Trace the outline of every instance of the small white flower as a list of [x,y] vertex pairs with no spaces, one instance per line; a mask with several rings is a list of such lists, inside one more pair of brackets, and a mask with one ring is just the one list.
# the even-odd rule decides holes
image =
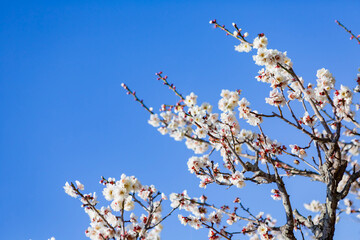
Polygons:
[[242,52],[250,52],[251,50],[251,46],[250,44],[246,42],[242,42],[241,44],[235,46],[235,51]]
[[197,94],[196,96],[193,92],[191,93],[189,94],[191,95],[186,96],[185,101],[184,101],[187,106],[190,107],[191,107],[197,103]]
[[76,198],[77,196],[77,194],[72,187],[68,182],[66,182],[64,187],[63,187],[65,191],[65,193],[66,193],[70,196]]
[[148,123],[154,127],[156,127],[160,126],[160,120],[158,116],[158,114],[151,114],[150,116],[150,120],[149,118]]
[[308,210],[314,212],[318,212],[322,210],[322,206],[319,201],[313,200],[312,201],[310,204],[304,204],[304,207]]
[[84,190],[84,185],[82,184],[77,180],[75,182],[77,186],[78,189],[80,190]]

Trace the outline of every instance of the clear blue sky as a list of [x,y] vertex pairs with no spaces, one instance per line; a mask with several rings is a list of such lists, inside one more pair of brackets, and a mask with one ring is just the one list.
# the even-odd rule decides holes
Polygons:
[[[258,110],[266,110],[264,98],[268,95],[269,87],[253,79],[259,69],[252,61],[251,54],[240,54],[233,50],[235,41],[209,25],[209,20],[215,18],[229,27],[233,21],[250,33],[251,39],[262,31],[269,37],[269,48],[287,50],[297,72],[308,82],[315,81],[316,70],[323,67],[330,69],[340,84],[351,85],[360,66],[360,48],[333,20],[338,19],[360,34],[360,1],[204,1],[0,1],[0,184],[2,196],[0,200],[0,230],[2,239],[25,239],[42,240],[54,235],[58,240],[85,239],[84,231],[89,222],[78,201],[64,194],[62,187],[66,181],[79,180],[84,183],[87,191],[100,191],[99,176],[120,178],[121,173],[137,176],[143,184],[153,184],[166,193],[188,189],[191,195],[197,196],[205,192],[197,188],[198,180],[187,171],[186,161],[192,154],[183,144],[161,135],[147,123],[148,116],[132,99],[125,95],[120,83],[125,82],[156,109],[164,102],[171,103],[177,99],[155,79],[154,73],[162,69],[184,94],[193,91],[199,95],[199,100],[217,104],[221,89],[244,89],[243,93]],[[237,193],[254,212],[262,210],[271,213],[281,222],[283,218],[279,202],[272,201],[269,195],[271,186],[243,189]],[[178,223],[175,215],[164,227],[163,239],[206,239],[207,231],[195,231]],[[302,208],[301,202],[324,197],[306,181],[300,189],[288,184],[297,207]],[[347,217],[347,224],[339,224],[335,239],[353,238],[360,235],[356,219]],[[267,131],[281,142],[290,143],[290,136],[274,123],[267,125]],[[210,186],[209,195],[216,194],[219,188]],[[234,194],[224,191],[223,196]],[[258,206],[266,202],[264,209]]]

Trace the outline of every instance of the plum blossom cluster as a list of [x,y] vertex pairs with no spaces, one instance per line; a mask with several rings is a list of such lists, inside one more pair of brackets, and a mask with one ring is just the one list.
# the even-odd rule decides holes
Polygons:
[[[350,192],[352,200],[360,196],[360,169],[355,158],[360,154],[360,124],[355,113],[360,109],[360,104],[353,95],[360,91],[360,78],[358,73],[355,89],[337,83],[331,71],[322,67],[314,75],[315,84],[306,81],[295,72],[294,65],[287,52],[269,48],[268,38],[261,32],[253,40],[249,40],[249,34],[233,23],[234,31],[229,30],[214,19],[209,23],[222,30],[240,42],[235,47],[235,51],[248,53],[254,50],[253,61],[261,68],[255,77],[259,82],[268,84],[270,88],[269,95],[264,98],[264,102],[270,106],[270,113],[261,113],[251,108],[248,99],[241,96],[241,90],[222,90],[217,104],[218,112],[209,102],[200,102],[198,96],[192,92],[187,95],[181,94],[162,72],[156,73],[157,79],[170,89],[180,99],[172,105],[162,105],[158,113],[148,106],[126,85],[122,84],[123,88],[150,114],[149,124],[157,128],[161,134],[168,135],[178,141],[185,140],[186,147],[194,152],[195,156],[188,159],[188,170],[200,179],[199,187],[206,188],[210,183],[228,187],[244,188],[248,182],[272,185],[271,196],[274,200],[279,200],[282,204],[285,223],[281,226],[269,216],[264,217],[263,213],[255,216],[238,201],[233,202],[238,205],[232,208],[225,205],[219,208],[207,202],[207,197],[190,198],[185,191],[179,194],[171,194],[170,198],[173,208],[178,207],[190,213],[188,216],[179,215],[180,222],[196,229],[205,228],[209,229],[208,238],[212,240],[222,238],[231,239],[238,234],[246,234],[252,239],[296,239],[297,235],[304,238],[303,230],[317,239],[333,239],[335,232],[335,225],[341,212],[352,213],[358,212],[348,198]],[[291,194],[287,188],[287,181],[291,181],[291,176],[298,176],[319,182],[327,189],[322,201],[313,201],[304,208],[318,214],[314,217],[301,213],[293,206]],[[295,144],[283,144],[267,135],[270,131],[264,123],[269,119],[277,120],[284,125],[284,129],[291,129],[299,142]],[[124,205],[112,210],[133,209],[134,193],[128,198],[121,198]],[[240,220],[248,222],[242,231],[232,230]],[[240,127],[241,121],[247,122],[250,129]],[[241,216],[237,210],[243,210],[249,216]],[[70,188],[66,191],[71,195],[78,193]],[[345,209],[338,208],[340,203],[344,203]],[[220,158],[213,156],[217,152]],[[116,201],[115,197],[109,200]]]
[[291,149],[291,153],[299,157],[300,158],[305,158],[307,155],[305,149],[300,147],[299,146],[295,144],[296,145],[290,145]]
[[[172,207],[179,206],[179,209],[184,210],[190,214],[186,216],[179,214],[178,216],[179,220],[183,225],[187,225],[197,230],[201,228],[208,229],[208,236],[209,240],[230,239],[235,236],[246,235],[251,239],[260,239],[264,240],[269,239],[281,239],[281,233],[279,229],[275,227],[276,221],[269,215],[264,216],[264,212],[261,212],[255,216],[248,209],[244,207],[239,198],[237,198],[233,201],[234,205],[233,207],[226,205],[219,207],[209,204],[205,195],[198,198],[190,198],[186,190],[181,193],[173,193],[169,196],[172,203]],[[240,211],[247,214],[247,216],[240,216]],[[241,226],[241,222],[247,222],[246,226]],[[232,230],[238,228],[242,229],[240,231]]]
[[253,125],[251,126],[256,126],[261,123],[262,123],[263,119],[260,115],[256,114],[258,113],[256,110],[252,111],[249,107],[250,103],[245,99],[247,98],[243,98],[238,102],[239,108],[238,107],[239,113],[239,117],[246,120],[248,124]]
[[[202,154],[209,150],[210,146],[213,150],[219,151],[223,159],[223,164],[215,163],[210,159],[210,154],[206,154],[201,157],[195,156],[189,159],[188,164],[189,171],[195,174],[201,179],[200,183],[200,187],[205,187],[209,184],[214,182],[222,185],[235,186],[239,188],[245,186],[245,178],[244,174],[247,170],[245,164],[239,156],[244,156],[249,157],[249,155],[243,153],[243,144],[248,150],[259,153],[259,159],[261,163],[266,164],[268,156],[273,156],[280,155],[286,147],[262,134],[257,134],[249,130],[241,129],[235,113],[236,106],[238,106],[239,114],[240,118],[246,119],[249,124],[257,127],[262,121],[262,116],[249,108],[249,103],[244,97],[240,100],[239,96],[241,92],[240,90],[234,91],[222,90],[220,94],[221,98],[218,103],[218,108],[223,112],[217,113],[212,112],[213,107],[208,103],[198,104],[197,95],[191,93],[184,98],[177,90],[176,95],[180,96],[180,101],[176,104],[167,108],[163,106],[159,115],[151,111],[149,124],[155,127],[163,134],[168,134],[176,140],[186,139],[185,143],[188,148],[193,150],[195,154]],[[162,73],[157,73],[158,78],[163,80],[169,86],[167,75],[162,77]],[[263,181],[263,178],[259,178],[255,176],[252,181]],[[236,169],[237,164],[243,167],[241,171]],[[227,171],[222,170],[223,166]],[[134,95],[131,91],[129,94]]]
[[354,113],[351,109],[352,99],[353,94],[351,90],[348,87],[341,85],[340,89],[335,91],[334,94],[334,98],[333,102],[336,108],[336,114],[339,118],[343,118],[345,120],[349,122],[350,121],[354,118],[355,112]]
[[320,212],[323,208],[322,204],[319,201],[315,200],[311,200],[313,201],[309,204],[304,204],[304,207],[308,210],[312,212]]
[[275,189],[272,189],[271,192],[272,193],[271,197],[275,200],[281,200],[281,196],[279,190]]
[[[102,193],[105,199],[111,202],[110,205],[98,208],[97,205],[99,202],[96,193],[91,194],[83,194],[84,185],[77,181],[74,183],[66,183],[64,187],[65,192],[72,197],[79,198],[85,211],[90,216],[90,225],[85,232],[86,236],[93,240],[106,240],[110,239],[123,240],[134,240],[138,239],[145,240],[156,240],[160,239],[160,233],[162,229],[162,221],[172,213],[178,206],[175,206],[173,210],[164,217],[162,217],[162,201],[168,199],[165,195],[159,192],[153,185],[149,186],[143,185],[133,176],[127,176],[123,174],[119,180],[112,178],[102,178],[100,182],[104,187]],[[136,204],[145,212],[137,217],[133,211]]]
[[310,116],[308,112],[305,112],[303,117],[297,122],[301,124],[305,124],[305,125],[310,127],[314,127],[315,124],[317,119],[316,116]]

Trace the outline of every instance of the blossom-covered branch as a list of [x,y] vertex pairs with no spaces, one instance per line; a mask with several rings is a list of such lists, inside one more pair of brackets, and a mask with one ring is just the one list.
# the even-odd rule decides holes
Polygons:
[[[169,84],[167,76],[163,77],[162,72],[156,74],[180,99],[175,105],[163,105],[159,113],[151,112],[149,124],[157,128],[162,135],[168,134],[177,141],[185,140],[186,146],[197,154],[188,160],[188,170],[200,179],[200,187],[205,188],[210,184],[214,184],[243,188],[248,180],[260,184],[275,184],[273,199],[282,200],[287,221],[284,226],[274,226],[285,239],[295,239],[294,229],[301,228],[301,224],[309,228],[317,239],[329,239],[333,237],[336,220],[337,207],[340,201],[346,197],[350,189],[359,196],[359,170],[351,172],[351,168],[358,169],[358,164],[352,158],[359,154],[358,129],[360,125],[356,119],[356,111],[359,105],[353,102],[353,95],[360,90],[358,79],[354,90],[342,85],[337,89],[335,79],[328,69],[321,68],[316,73],[316,85],[307,82],[295,72],[292,62],[285,52],[267,48],[268,39],[262,32],[252,41],[248,40],[248,33],[242,33],[242,29],[233,23],[234,33],[214,20],[209,22],[241,42],[234,47],[237,52],[250,52],[253,48],[257,51],[253,57],[255,64],[263,67],[255,78],[261,82],[268,83],[271,89],[269,97],[265,98],[266,103],[276,108],[270,113],[260,113],[250,107],[250,102],[245,98],[240,98],[241,91],[222,90],[218,106],[220,113],[213,113],[213,106],[206,102],[198,105],[197,94],[191,93],[186,96],[180,93],[174,84]],[[323,183],[327,190],[324,206],[319,217],[319,221],[308,221],[296,209],[292,209],[292,202],[283,178],[287,176],[298,176],[307,177]],[[271,138],[265,132],[262,125],[266,118],[276,118],[295,129],[309,140],[307,146],[301,146],[296,143],[286,146]],[[213,230],[213,221],[205,226],[215,232],[208,237],[214,240],[216,235],[230,240],[233,234],[222,229]],[[241,129],[236,114],[251,126],[256,126],[259,130]],[[214,151],[218,151],[223,160],[222,164],[211,159]],[[259,234],[260,238],[269,239],[263,234]]]
[[[150,115],[149,124],[156,128],[162,135],[168,135],[178,141],[184,140],[186,147],[195,153],[187,162],[188,170],[199,179],[199,187],[204,188],[211,184],[233,188],[244,188],[250,182],[258,185],[265,184],[272,186],[269,201],[276,200],[281,202],[285,221],[281,225],[269,214],[265,216],[263,212],[255,214],[237,198],[232,202],[233,206],[226,204],[218,207],[210,203],[205,195],[198,198],[190,198],[186,192],[170,194],[171,208],[165,216],[161,215],[163,201],[167,197],[157,191],[154,186],[144,186],[134,177],[121,176],[120,180],[102,178],[101,183],[105,186],[103,192],[105,199],[111,202],[110,206],[97,208],[98,201],[96,194],[83,194],[84,186],[79,182],[65,184],[65,191],[72,197],[80,198],[86,213],[90,216],[90,225],[85,234],[92,239],[149,240],[158,239],[162,227],[161,223],[178,209],[189,212],[188,216],[178,215],[180,222],[196,229],[207,228],[209,240],[226,239],[234,239],[240,235],[247,235],[251,240],[264,239],[305,239],[304,231],[316,239],[325,240],[334,238],[335,224],[339,221],[341,213],[354,214],[360,218],[360,210],[355,208],[356,198],[360,198],[360,167],[355,158],[360,154],[360,120],[357,115],[360,104],[354,96],[360,92],[360,72],[356,77],[353,88],[337,84],[334,76],[328,69],[322,68],[313,74],[317,82],[305,81],[296,71],[293,63],[286,52],[268,48],[268,40],[264,33],[258,34],[253,40],[249,40],[249,34],[233,23],[234,32],[214,20],[209,23],[238,40],[239,44],[235,46],[235,51],[248,53],[254,50],[253,61],[261,68],[255,77],[256,81],[268,84],[270,88],[269,96],[264,99],[269,108],[268,112],[258,112],[242,94],[241,90],[221,90],[217,105],[218,111],[208,102],[199,103],[196,93],[183,94],[162,72],[156,73],[157,79],[172,91],[180,99],[173,104],[163,104],[157,113],[125,84],[121,85]],[[292,191],[287,188],[287,184],[294,176],[302,179],[306,178],[321,183],[326,193],[321,200],[314,200],[308,204],[304,204],[305,210],[295,208]],[[289,139],[286,145],[270,136],[264,124],[269,119],[277,120],[279,124],[292,128],[301,136],[301,142],[290,142],[298,138]],[[143,213],[138,220],[133,211],[136,204]],[[339,22],[336,22],[344,29],[360,42],[359,37],[355,35]],[[250,125],[246,128],[240,128],[240,120]],[[216,152],[220,157],[220,162],[216,156]],[[307,214],[303,211],[313,212]]]
[[[172,214],[179,206],[174,206],[165,217],[161,217],[163,200],[167,200],[166,196],[158,191],[153,185],[149,186],[142,185],[135,176],[129,177],[123,174],[118,182],[113,178],[106,179],[102,178],[100,183],[104,185],[103,194],[106,200],[111,202],[110,206],[97,208],[98,201],[96,193],[92,194],[83,194],[84,186],[78,181],[74,183],[66,183],[64,187],[66,193],[71,196],[76,198],[80,198],[83,207],[85,211],[89,216],[91,221],[90,226],[85,232],[87,237],[93,240],[106,240],[110,239],[123,240],[152,240],[159,239],[160,233],[162,229],[162,221]],[[134,210],[136,203],[146,212],[138,218],[133,212],[129,213]]]

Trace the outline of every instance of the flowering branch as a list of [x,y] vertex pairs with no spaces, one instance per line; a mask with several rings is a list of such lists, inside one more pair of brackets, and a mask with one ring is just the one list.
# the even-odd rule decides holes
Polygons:
[[[96,206],[98,202],[95,194],[82,194],[79,190],[84,190],[84,186],[78,181],[76,181],[76,187],[74,183],[66,183],[64,187],[66,193],[75,198],[79,196],[86,213],[90,216],[91,221],[90,226],[85,232],[88,237],[93,240],[107,240],[111,239],[128,240],[136,240],[155,239],[159,237],[162,227],[160,223],[174,212],[179,206],[173,207],[165,217],[161,217],[161,207],[163,200],[167,199],[165,195],[157,191],[154,186],[147,186],[141,185],[139,181],[134,177],[129,177],[122,175],[120,180],[117,181],[112,178],[106,179],[102,177],[100,183],[106,186],[103,191],[104,198],[112,203],[110,205],[97,210]],[[142,214],[139,222],[134,213],[128,214],[126,212],[132,211],[135,207],[134,203],[136,203],[144,209],[147,215]],[[119,216],[114,215],[115,212],[120,212]],[[160,200],[156,199],[161,196]]]
[[[222,89],[218,103],[219,113],[213,112],[213,106],[206,102],[200,104],[195,93],[184,95],[180,93],[174,84],[168,82],[168,77],[161,72],[156,73],[157,79],[170,89],[180,100],[174,104],[162,105],[158,114],[150,108],[126,84],[121,85],[150,115],[149,124],[157,128],[162,135],[168,135],[178,141],[185,140],[185,146],[196,154],[187,160],[188,170],[200,180],[199,187],[204,188],[211,184],[242,189],[249,182],[260,184],[271,184],[275,186],[270,195],[273,200],[281,200],[286,221],[284,225],[278,226],[273,218],[268,214],[265,218],[261,212],[256,216],[243,206],[239,198],[235,199],[233,211],[226,205],[218,207],[208,203],[206,197],[190,198],[186,192],[170,194],[171,209],[165,217],[161,217],[161,206],[166,196],[157,191],[154,186],[142,186],[136,178],[122,175],[120,180],[102,178],[101,183],[105,185],[103,192],[105,199],[111,202],[110,206],[97,209],[96,195],[84,195],[78,190],[83,190],[83,185],[78,182],[64,185],[65,191],[72,197],[80,196],[85,208],[91,219],[90,226],[85,234],[92,239],[132,239],[147,240],[158,239],[162,222],[178,209],[183,209],[189,212],[188,216],[179,215],[180,222],[196,229],[205,228],[209,230],[209,240],[230,239],[239,234],[246,234],[252,239],[272,239],[279,238],[292,240],[299,236],[304,239],[303,229],[308,229],[315,238],[321,240],[333,239],[337,220],[341,213],[360,213],[353,206],[352,201],[348,199],[350,195],[360,196],[360,167],[354,158],[360,154],[360,124],[356,114],[359,109],[360,104],[354,102],[354,94],[360,92],[360,72],[357,76],[357,85],[353,90],[345,86],[336,87],[335,78],[328,69],[321,68],[316,73],[316,84],[308,83],[295,72],[292,61],[285,52],[268,48],[268,38],[263,34],[259,34],[252,42],[247,39],[249,33],[242,33],[242,29],[235,24],[233,33],[215,20],[209,22],[241,42],[235,46],[235,51],[244,52],[257,51],[253,57],[255,64],[262,67],[255,78],[260,82],[269,84],[271,89],[264,102],[275,109],[267,113],[260,113],[252,108],[249,101],[241,95],[241,90],[233,91]],[[287,189],[285,183],[289,176],[301,176],[321,183],[326,191],[322,202],[314,200],[309,204],[304,204],[304,208],[318,215],[301,215],[298,210],[293,208],[291,189]],[[274,119],[293,128],[304,137],[305,143],[283,144],[269,136],[262,122]],[[134,209],[135,204],[139,205],[146,214],[141,215],[140,222],[132,212],[129,219],[127,212]],[[239,121],[246,121],[252,130],[240,128]],[[240,221],[244,221],[248,224],[240,230],[234,223]],[[337,21],[338,24],[360,42],[359,38]],[[242,209],[249,217],[240,216],[237,209]],[[217,161],[214,152],[219,152],[222,161]],[[112,212],[119,212],[120,216],[115,216]],[[223,216],[228,216],[227,220],[223,222]],[[343,202],[346,208],[339,208]]]

